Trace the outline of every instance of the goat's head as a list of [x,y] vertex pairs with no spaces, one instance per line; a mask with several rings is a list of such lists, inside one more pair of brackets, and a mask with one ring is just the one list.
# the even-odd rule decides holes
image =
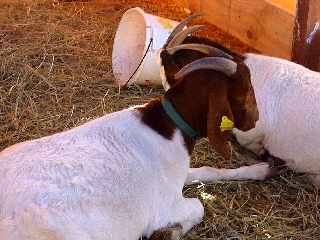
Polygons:
[[208,137],[210,142],[218,152],[228,159],[230,151],[227,141],[231,131],[220,131],[221,118],[225,116],[234,121],[234,127],[245,131],[253,128],[258,118],[258,112],[254,92],[251,84],[250,71],[243,62],[244,58],[242,56],[232,52],[218,44],[206,38],[190,37],[188,35],[204,27],[200,25],[185,28],[188,23],[193,19],[201,15],[195,14],[182,21],[173,31],[164,45],[160,55],[163,67],[163,73],[165,76],[165,82],[164,86],[167,91],[171,87],[175,88],[167,94],[170,95],[172,91],[176,92],[182,86],[192,85],[185,88],[189,92],[183,91],[184,94],[191,95],[188,99],[192,102],[186,104],[186,106],[199,103],[194,99],[208,99],[203,102],[199,102],[202,107],[202,111],[206,111],[206,117],[199,111],[197,129],[201,129],[201,134]]
[[227,58],[232,59],[234,54],[226,49],[222,46],[206,38],[188,36],[195,32],[204,28],[204,25],[196,25],[189,27],[185,28],[190,21],[202,15],[200,14],[195,14],[188,17],[178,24],[172,32],[165,43],[160,52],[160,56],[162,67],[162,75],[163,85],[166,91],[177,82],[174,76],[182,67],[198,59],[209,56],[223,57]]
[[211,145],[225,158],[230,158],[230,147],[228,143],[231,131],[221,131],[220,127],[223,117],[225,116],[234,122],[234,127],[243,130],[248,130],[254,127],[257,119],[258,115],[255,99],[256,98],[249,93],[253,93],[250,78],[250,73],[247,67],[242,63],[237,63],[229,59],[218,57],[206,57],[188,64],[179,71],[175,76],[177,83],[167,91],[166,96],[177,106],[186,106],[179,109],[182,115],[187,117],[188,120],[203,137],[208,137]]

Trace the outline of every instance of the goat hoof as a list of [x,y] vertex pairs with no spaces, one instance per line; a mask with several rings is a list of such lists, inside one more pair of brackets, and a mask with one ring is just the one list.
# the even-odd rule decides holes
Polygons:
[[261,175],[259,180],[266,180],[274,177],[279,175],[280,173],[279,169],[278,168],[273,166],[269,163],[264,161],[260,161],[262,162],[255,164],[255,165],[259,170]]
[[157,230],[153,233],[149,240],[181,240],[183,235],[183,229],[181,224],[175,224],[175,225]]

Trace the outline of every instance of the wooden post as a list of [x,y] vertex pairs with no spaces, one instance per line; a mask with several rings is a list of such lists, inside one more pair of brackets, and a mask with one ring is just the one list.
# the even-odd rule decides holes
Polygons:
[[305,66],[315,71],[320,71],[320,25],[315,23],[320,20],[320,4],[319,0],[298,0],[296,13],[295,24],[293,35],[292,60],[295,62]]
[[307,67],[311,69],[311,70],[320,72],[320,22],[317,22],[314,28],[314,29],[307,39],[307,54],[306,59],[307,57],[306,66]]

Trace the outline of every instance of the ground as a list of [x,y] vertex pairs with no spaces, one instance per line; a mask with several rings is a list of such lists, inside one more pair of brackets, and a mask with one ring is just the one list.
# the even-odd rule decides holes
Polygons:
[[[115,85],[111,69],[111,55],[113,39],[118,21],[127,8],[138,6],[153,14],[177,20],[184,18],[188,14],[183,8],[167,0],[113,0],[77,2],[68,1],[64,3],[52,0],[1,0],[0,6],[0,150],[15,143],[52,134],[78,125],[108,113],[136,104],[145,103],[148,99],[163,94],[162,88],[133,86],[126,90],[119,91]],[[320,239],[320,203],[319,192],[304,179],[303,175],[295,174],[285,169],[280,176],[263,182],[244,181],[240,182],[220,182],[190,186],[184,189],[185,196],[199,197],[205,206],[205,217],[202,223],[194,228],[184,239],[305,239]],[[236,167],[254,162],[253,156],[242,151],[235,144],[232,161],[227,161],[218,157],[204,139],[197,146],[193,155],[192,166],[208,165],[219,167]],[[211,26],[204,34],[238,52],[251,51],[246,46]]]

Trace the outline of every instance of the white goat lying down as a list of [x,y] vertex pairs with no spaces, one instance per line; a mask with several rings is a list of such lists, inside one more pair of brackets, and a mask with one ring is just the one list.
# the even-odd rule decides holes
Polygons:
[[[259,114],[259,118],[254,129],[245,132],[235,128],[233,132],[241,145],[260,155],[267,151],[272,155],[282,159],[292,169],[306,174],[316,186],[320,186],[320,73],[312,71],[302,66],[286,60],[255,54],[238,55],[210,40],[205,38],[193,37],[186,38],[189,33],[199,30],[202,26],[194,26],[183,30],[164,46],[164,50],[161,55],[163,67],[163,84],[167,90],[179,80],[183,79],[186,74],[195,71],[200,72],[213,67],[215,60],[206,59],[205,57],[218,56],[233,60],[242,63],[247,69],[250,76],[253,89],[250,90],[249,96],[255,96]],[[205,167],[196,170],[195,174],[189,174],[189,181],[195,180],[210,181],[215,179],[214,170],[209,167]],[[187,18],[184,22],[185,26],[190,20],[200,16],[196,14]],[[183,67],[178,75],[175,74]],[[220,50],[212,48],[217,46]],[[188,44],[178,45],[184,42]],[[194,61],[201,58],[201,61]]]
[[[220,131],[222,117],[230,118],[239,129],[246,130],[254,127],[255,120],[248,109],[256,106],[249,104],[247,95],[251,86],[246,70],[238,63],[222,58],[215,58],[214,65],[210,69],[188,74],[165,94],[163,98],[154,100],[145,105],[134,107],[110,114],[67,131],[50,136],[17,144],[4,150],[0,154],[0,240],[136,240],[141,236],[150,237],[155,230],[181,223],[183,234],[202,220],[204,209],[199,199],[185,199],[182,194],[182,188],[187,179],[190,157],[196,138],[208,137],[211,144],[226,157],[230,156],[227,139],[231,131]],[[210,169],[211,180],[214,173],[215,179],[263,179],[271,173],[268,164],[258,164],[238,169]],[[191,178],[197,175],[197,170],[191,168]],[[179,113],[185,123],[180,122],[175,112]]]
[[[182,233],[186,232],[194,225],[200,222],[203,216],[203,206],[198,199],[187,199],[182,196],[182,189],[188,175],[190,156],[195,140],[171,120],[164,105],[172,103],[185,121],[202,137],[209,137],[211,143],[224,154],[230,154],[224,149],[229,131],[221,132],[219,127],[222,117],[226,116],[234,121],[236,126],[244,130],[254,126],[252,119],[247,112],[237,116],[233,114],[239,110],[246,109],[246,101],[237,101],[228,97],[236,86],[244,86],[238,97],[247,94],[250,82],[246,78],[235,80],[231,74],[238,75],[237,64],[229,60],[216,58],[220,70],[228,75],[212,70],[202,71],[201,76],[192,74],[186,77],[167,92],[162,100],[158,99],[144,105],[127,109],[107,115],[70,130],[50,136],[17,144],[0,152],[0,240],[80,240],[84,239],[105,240],[135,240],[142,236],[149,236],[156,230],[178,223],[182,224]],[[270,170],[267,164],[259,164],[233,170],[217,170],[217,179],[263,179],[268,175]]]
[[320,186],[320,74],[310,70],[300,65],[281,59],[252,54],[246,54],[244,63],[250,68],[251,80],[255,94],[259,113],[259,118],[255,128],[246,132],[234,129],[234,133],[239,143],[258,154],[263,154],[266,149],[272,155],[282,159],[286,163],[288,167],[298,172],[305,173],[311,179],[315,186]]
[[[259,113],[259,119],[256,124],[255,128],[248,131],[242,131],[234,128],[233,132],[241,145],[251,150],[261,156],[266,150],[272,155],[282,159],[286,163],[288,167],[298,172],[306,173],[306,174],[316,186],[320,186],[320,78],[320,74],[304,67],[286,60],[255,54],[245,54],[243,62],[249,71]],[[202,71],[212,67],[215,63],[215,58],[208,57],[199,60],[187,65],[178,73],[177,78],[182,78],[187,74],[193,71]],[[203,171],[202,174],[198,169],[198,179],[207,181],[214,180]],[[211,168],[206,168],[207,172]]]

